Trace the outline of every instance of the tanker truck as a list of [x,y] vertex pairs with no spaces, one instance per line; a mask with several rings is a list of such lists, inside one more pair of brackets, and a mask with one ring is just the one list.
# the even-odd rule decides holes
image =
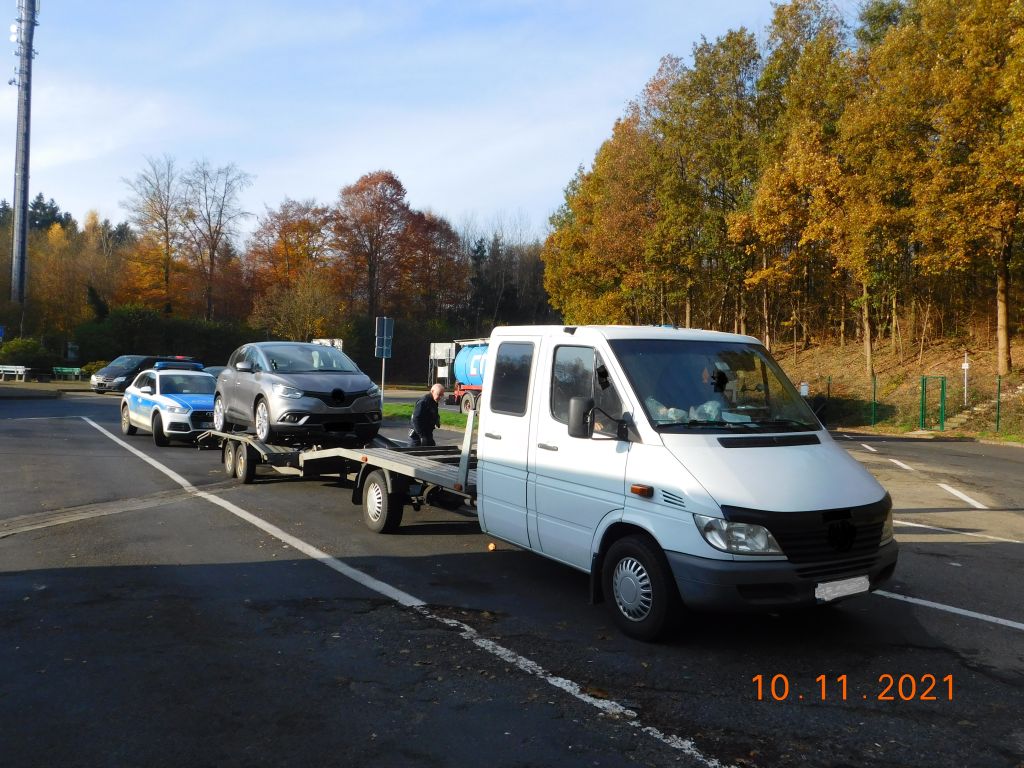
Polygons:
[[455,382],[451,392],[446,399],[447,404],[458,404],[461,412],[465,413],[478,407],[479,400],[482,395],[488,350],[488,339],[468,339],[466,340],[455,340],[454,345],[455,353],[453,365]]

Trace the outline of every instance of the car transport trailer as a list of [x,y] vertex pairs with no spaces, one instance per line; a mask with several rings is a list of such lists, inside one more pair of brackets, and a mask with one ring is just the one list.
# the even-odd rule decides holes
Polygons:
[[199,435],[198,447],[210,447],[213,442],[219,447],[226,473],[246,484],[254,482],[257,467],[265,466],[279,474],[298,477],[314,477],[336,473],[344,481],[352,481],[352,503],[362,505],[364,521],[372,531],[392,534],[400,525],[406,503],[418,510],[425,503],[448,509],[474,508],[476,497],[476,449],[472,443],[475,412],[469,412],[463,446],[406,446],[382,436],[375,437],[368,445],[359,447],[274,445],[259,441],[254,434],[211,430]]

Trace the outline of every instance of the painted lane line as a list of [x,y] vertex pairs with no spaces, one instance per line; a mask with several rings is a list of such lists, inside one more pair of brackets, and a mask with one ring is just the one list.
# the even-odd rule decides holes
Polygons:
[[191,492],[197,490],[186,479],[113,434],[92,420],[86,417],[80,417],[86,422],[116,443],[120,445],[133,454],[166,475],[183,488]]
[[584,692],[578,684],[568,679],[552,675],[533,661],[481,636],[472,627],[453,619],[436,616],[426,609],[418,609],[421,614],[457,630],[464,639],[527,674],[534,676],[607,714],[618,718],[668,746],[683,752],[709,768],[727,768],[716,759],[707,757],[697,748],[692,740],[664,733],[657,728],[642,725],[635,712],[612,700],[599,699]]
[[919,528],[960,535],[980,538],[1007,543],[1024,544],[1024,541],[1017,540],[981,534],[961,531],[940,527],[906,521],[894,520],[894,525]]
[[958,615],[1004,626],[1018,630],[1024,631],[1024,623],[1014,621],[930,601],[880,590],[877,590],[871,594],[902,601]]
[[207,492],[196,490],[194,495],[219,506],[300,552],[367,588],[384,596],[405,607],[417,607],[425,605],[424,601],[352,567],[304,541],[293,536],[276,526],[252,514],[232,503]]
[[874,453],[879,452],[874,448],[869,445],[862,443],[861,442],[862,447],[863,447],[867,450]]
[[954,496],[969,504],[976,509],[987,509],[989,508],[956,489],[944,483],[936,483],[939,487],[945,490]]
[[610,699],[599,699],[584,692],[579,684],[565,678],[552,675],[537,663],[499,644],[480,636],[474,629],[458,621],[438,616],[428,609],[424,601],[358,570],[232,503],[207,492],[199,490],[182,477],[90,420],[84,417],[85,421],[115,442],[124,447],[177,482],[192,495],[203,499],[224,509],[311,558],[367,588],[419,613],[423,616],[458,631],[462,637],[484,651],[595,708],[606,714],[612,715],[660,742],[693,758],[708,768],[733,768],[705,755],[695,746],[694,740],[665,733],[638,720],[636,712]]
[[906,470],[911,471],[916,471],[911,467],[904,463],[895,459],[890,458],[889,460],[898,466]]

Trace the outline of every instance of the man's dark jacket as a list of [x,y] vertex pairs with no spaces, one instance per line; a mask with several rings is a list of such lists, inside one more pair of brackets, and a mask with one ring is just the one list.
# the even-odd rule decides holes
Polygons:
[[416,402],[411,419],[411,429],[422,438],[431,437],[435,428],[440,426],[440,421],[438,404],[429,392]]

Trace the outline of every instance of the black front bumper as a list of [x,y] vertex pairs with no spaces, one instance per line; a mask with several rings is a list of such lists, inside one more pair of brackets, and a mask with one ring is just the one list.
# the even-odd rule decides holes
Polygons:
[[740,611],[778,610],[813,605],[820,602],[815,596],[815,589],[820,583],[867,575],[873,591],[893,575],[898,555],[898,545],[893,541],[879,548],[873,562],[866,567],[860,558],[847,570],[842,569],[842,561],[829,562],[829,577],[819,579],[799,574],[797,565],[789,561],[752,561],[715,560],[674,552],[665,552],[683,601],[688,607],[713,610]]

